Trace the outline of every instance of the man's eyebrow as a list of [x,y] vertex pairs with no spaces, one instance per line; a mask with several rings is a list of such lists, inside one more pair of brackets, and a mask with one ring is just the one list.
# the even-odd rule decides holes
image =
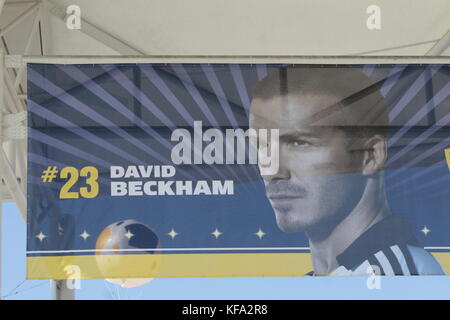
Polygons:
[[279,138],[283,140],[293,139],[304,138],[320,138],[320,134],[314,133],[315,132],[303,131],[294,131],[296,132],[291,132],[283,134],[281,134]]

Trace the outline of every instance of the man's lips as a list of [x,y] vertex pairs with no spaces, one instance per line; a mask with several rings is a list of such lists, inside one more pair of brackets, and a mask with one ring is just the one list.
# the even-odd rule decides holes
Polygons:
[[303,198],[303,196],[299,194],[267,194],[267,197],[271,200],[276,201],[287,200],[291,200],[301,198]]

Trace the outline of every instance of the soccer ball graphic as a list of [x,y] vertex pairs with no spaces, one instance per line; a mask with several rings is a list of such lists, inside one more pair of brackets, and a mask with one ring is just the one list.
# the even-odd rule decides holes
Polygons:
[[[106,227],[99,235],[96,242],[96,256],[97,264],[101,273],[105,275],[112,274],[120,274],[127,275],[127,267],[132,265],[129,261],[131,260],[129,255],[150,254],[156,253],[152,249],[157,248],[159,243],[158,237],[152,229],[144,224],[135,220],[129,219],[116,222]],[[105,280],[119,285],[128,288],[139,286],[151,281],[151,278],[116,278]],[[156,257],[152,264],[148,266],[148,271],[155,271],[160,266]],[[149,250],[141,250],[143,249],[151,249]]]

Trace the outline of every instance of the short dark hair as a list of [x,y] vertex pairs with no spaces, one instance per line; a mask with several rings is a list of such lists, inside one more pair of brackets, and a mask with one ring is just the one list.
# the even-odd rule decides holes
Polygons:
[[338,97],[338,102],[315,114],[310,121],[320,123],[320,120],[332,116],[336,113],[343,113],[348,122],[340,127],[350,135],[371,136],[379,134],[387,138],[389,121],[388,114],[388,108],[384,98],[379,89],[379,85],[368,77],[356,66],[336,66],[304,65],[294,65],[281,68],[270,74],[258,83],[252,90],[252,99],[268,99],[278,96],[288,95],[319,94],[328,94]]

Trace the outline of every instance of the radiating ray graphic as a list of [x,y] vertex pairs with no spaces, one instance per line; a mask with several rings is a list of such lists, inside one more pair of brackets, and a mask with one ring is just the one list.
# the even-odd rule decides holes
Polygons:
[[[396,83],[397,80],[400,76],[405,68],[406,67],[398,67],[393,69],[387,77],[378,81],[377,80],[377,84],[381,84],[380,91],[380,92],[385,99],[390,90],[391,90]],[[371,123],[366,119],[371,119],[372,123],[378,123],[380,117],[383,116],[384,112],[383,110],[380,110],[378,114],[373,115],[373,112],[370,112],[363,116],[359,121],[363,121],[366,123]],[[381,101],[377,101],[375,104],[379,103]]]
[[420,191],[423,191],[431,187],[433,187],[441,183],[449,183],[449,176],[445,175],[439,178],[435,179],[423,184],[416,185],[401,192],[397,192],[392,196],[392,200],[398,197],[403,196],[409,195]]
[[[215,95],[221,97],[225,97],[224,91],[221,85],[213,68],[209,65],[202,64],[202,69],[205,75],[209,81],[213,90]],[[227,99],[220,99],[219,102],[221,106],[225,112],[228,118],[230,125],[235,128],[240,127],[232,111],[229,103]],[[255,176],[259,176],[259,172],[252,166],[251,169]],[[251,181],[252,179],[248,174],[246,169],[244,172]],[[240,144],[240,139],[239,142]]]
[[234,82],[235,88],[236,88],[243,108],[248,116],[249,112],[250,104],[250,98],[245,85],[244,79],[241,72],[240,65],[236,64],[230,64],[229,67]]
[[[441,126],[434,125],[436,126],[432,126],[413,140],[409,142],[402,150],[398,151],[391,161],[388,161],[388,166],[392,165],[393,162],[400,158],[400,156],[411,150],[422,143],[434,133],[439,130]],[[407,168],[412,166],[432,155],[437,152],[444,150],[450,143],[450,137],[445,139],[436,145],[428,149],[415,158],[411,160],[405,164],[402,164],[402,167]],[[448,114],[443,118],[448,118],[448,121],[450,121],[450,114]],[[394,172],[388,179],[392,179],[396,174]]]
[[[406,169],[411,167],[429,157],[435,153],[438,152],[443,152],[444,149],[450,145],[450,137],[448,138],[447,138],[442,141],[416,157],[405,164],[402,164],[402,168],[398,169],[387,177],[387,180],[391,180],[401,172]],[[421,136],[420,134],[421,140],[427,139],[426,138],[433,133],[428,132],[429,130],[434,128],[434,126],[425,131]],[[450,118],[450,114],[447,114],[449,115],[445,116]]]
[[258,80],[262,80],[264,78],[268,75],[267,65],[263,64],[256,64],[256,69]]
[[[389,140],[388,147],[395,145],[398,140],[408,131],[419,122],[422,118],[426,116],[432,106],[436,106],[440,104],[448,97],[450,88],[450,82],[439,91],[436,95],[424,105],[404,124],[402,126]],[[407,146],[398,152],[388,160],[388,166],[394,162],[407,152],[417,145],[417,142],[413,141],[409,142]]]
[[450,188],[442,188],[442,190],[437,192],[426,192],[425,196],[423,197],[426,199],[432,198],[436,198],[436,196],[440,200],[444,202],[445,200],[449,201],[448,200],[450,197]]
[[94,134],[80,127],[66,119],[61,117],[45,108],[37,104],[32,100],[28,99],[28,110],[36,115],[48,120],[53,123],[75,134],[88,141],[93,143],[99,147],[111,152],[124,159],[137,164],[142,164],[143,160],[137,158],[123,151],[124,150],[113,145],[106,140],[101,138]]
[[243,107],[247,114],[248,116],[250,104],[250,99],[246,89],[245,83],[241,72],[240,66],[237,64],[230,64],[229,66],[233,80],[234,80],[235,86],[237,90]]
[[[142,66],[142,71],[147,78],[149,80],[156,86],[161,93],[172,106],[177,110],[183,110],[182,115],[187,112],[184,106],[167,86],[164,81],[152,67],[148,66]],[[199,107],[204,113],[207,117],[211,124],[216,127],[219,127],[219,125],[213,116],[208,109],[208,106],[204,102],[201,97],[199,93],[195,88],[196,95],[192,95],[193,88],[187,87],[186,89],[188,90],[192,97],[197,97],[193,99],[198,103],[199,98],[204,103],[199,105]],[[212,169],[221,177],[225,179],[226,175],[215,166],[212,166]],[[194,143],[193,148],[194,153],[202,155],[203,149],[199,149]],[[185,119],[188,126],[193,126],[195,120],[189,115],[190,119]],[[225,167],[225,171],[232,173],[238,182],[240,180],[233,170]],[[202,139],[202,137],[197,137],[198,139]],[[184,85],[183,81],[180,82]]]
[[[431,101],[434,102],[435,89],[433,83],[433,78],[427,82],[427,83],[425,87],[425,96],[427,101]],[[428,121],[431,125],[434,125],[436,121],[435,112],[437,105],[433,103],[431,103],[428,107],[428,111],[427,115]],[[429,70],[427,70],[428,73],[432,72]]]
[[397,82],[400,77],[402,74],[406,67],[404,66],[396,66],[396,67],[392,69],[390,73],[383,83],[381,88],[380,91],[383,96],[386,97],[389,92]]
[[375,65],[371,64],[369,65],[364,65],[363,69],[362,70],[363,73],[367,75],[366,76],[370,77],[373,73],[375,69]]
[[[239,116],[243,118],[240,120],[246,120],[247,116],[244,109],[239,105],[231,101],[226,95],[220,96],[216,95],[207,88],[203,87],[196,83],[196,85],[192,82],[202,97],[207,98],[213,100],[217,100],[222,104],[222,100],[226,101],[230,106],[235,117]],[[154,65],[155,72],[156,70],[160,76],[164,78],[164,81],[169,81],[172,83],[177,84],[181,81],[174,70],[180,64],[171,64],[170,69],[166,68],[162,68]],[[200,66],[207,66],[205,63]],[[224,110],[220,110],[221,112],[225,112]],[[212,106],[208,106],[209,108]]]
[[[31,69],[28,70],[28,79],[35,85],[52,95],[56,97],[69,106],[89,117],[96,122],[112,131],[126,140],[132,143],[139,148],[155,159],[157,159],[163,163],[167,163],[167,159],[166,159],[143,143],[138,139],[131,135],[121,128],[117,126],[112,122],[83,103],[67,93]],[[136,118],[133,115],[132,118]]]
[[420,75],[408,89],[403,95],[401,99],[397,103],[389,112],[389,117],[391,122],[395,120],[400,113],[425,85],[440,68],[440,66],[435,66],[433,67],[426,67],[432,72],[428,72],[427,70],[423,71]]
[[[184,68],[183,65],[178,64],[176,65],[172,65],[172,69],[178,77],[179,83],[183,85],[195,102],[198,108],[205,116],[208,120],[210,125],[219,129],[220,125],[209,109],[209,106],[205,102],[196,86],[194,85],[192,80],[189,75]],[[164,83],[157,73],[152,67],[148,66],[143,66],[143,71],[147,76],[147,77],[153,81],[160,81],[159,85],[162,87],[164,96],[173,104],[182,105],[181,103]]]
[[[106,72],[113,76],[115,80],[131,94],[135,96],[152,114],[156,114],[165,125],[169,127],[174,127],[175,125],[172,121],[167,118],[151,100],[147,98],[145,94],[138,88],[119,70],[104,67]],[[122,114],[129,113],[128,119],[132,117],[136,118],[134,114],[130,111],[121,103],[100,86],[93,81],[86,75],[81,72],[78,68],[72,67],[66,67],[63,71],[69,76],[79,82],[83,83],[86,88],[110,105],[120,108],[119,112]],[[144,122],[140,118],[134,120],[138,125],[144,129],[152,129]],[[193,166],[193,169],[203,176],[210,178],[205,172],[196,166]],[[222,178],[226,178],[226,176],[217,168],[213,165],[212,169]],[[183,115],[185,108],[179,102],[176,106],[181,112]],[[159,88],[165,93],[169,92],[166,86],[167,91],[160,87],[164,82],[161,80]],[[198,150],[194,146],[194,153],[202,152],[202,150]],[[158,140],[166,142],[164,138],[157,136]],[[150,135],[158,135],[154,132],[146,132]],[[154,80],[156,78],[153,77],[150,79]],[[170,98],[176,98],[174,96]],[[169,143],[170,148],[172,147]]]
[[[142,69],[143,73],[145,73],[148,79],[152,82],[184,119],[187,125],[192,127],[194,120],[184,107],[173,94],[160,77],[156,73],[148,74],[148,70]],[[138,88],[119,70],[113,69],[115,70],[109,70],[109,72],[117,82],[125,88],[130,94],[137,93],[139,94],[135,97],[141,102],[142,105],[151,106],[151,110],[158,109],[158,107]],[[221,178],[226,179],[226,175],[215,166],[211,167]],[[205,177],[210,178],[205,172],[194,165],[193,168],[201,175]],[[168,128],[176,128],[176,125],[171,120],[167,119],[170,122],[163,122]],[[203,151],[194,145],[192,149],[197,156]]]
[[[60,70],[73,79],[80,83],[99,98],[104,101],[115,110],[127,119],[146,132],[149,136],[154,138],[169,150],[172,148],[171,144],[149,125],[139,118],[131,111],[112,95],[110,94],[103,88],[77,68],[72,66],[65,66],[65,68],[60,68]],[[165,117],[156,106],[152,105],[149,111],[157,117]],[[172,125],[169,119],[167,118],[169,128]],[[155,110],[155,113],[151,112]]]
[[[443,159],[442,161],[436,163],[431,166],[422,169],[418,172],[412,175],[397,181],[397,183],[390,183],[386,186],[390,193],[392,190],[396,189],[400,186],[407,184],[414,180],[420,177],[431,173],[435,170],[439,169],[446,165],[446,163]],[[398,169],[394,172],[396,172],[399,170],[406,170],[409,168],[400,168],[402,169]]]
[[[84,86],[98,97],[107,103],[122,115],[134,123],[163,145],[168,150],[172,150],[172,145],[156,131],[150,126],[125,107],[122,103],[77,68],[70,66],[65,66],[65,69],[60,69],[65,73],[72,78],[83,84]],[[159,108],[148,99],[144,101],[149,103],[147,104],[142,103],[153,115],[161,117],[161,121],[167,120],[167,126],[172,127],[175,125],[159,110]],[[133,85],[128,85],[128,89],[135,92],[130,93],[141,93],[139,97],[143,97],[140,90],[132,84]],[[197,167],[193,166],[194,169],[203,176],[207,177],[204,172]],[[190,179],[194,178],[184,170],[182,174]],[[109,74],[111,74],[110,68],[104,67]],[[167,159],[160,157],[160,159],[164,159],[163,163],[167,163]],[[127,80],[129,79],[124,76]]]
[[[207,110],[209,109],[206,103],[190,77],[182,65],[176,65],[176,67],[172,68],[177,75],[181,82],[202,111]],[[205,111],[205,114],[210,122],[215,128],[220,126],[218,122],[215,118],[209,111],[207,112]],[[229,167],[228,171],[230,171],[237,180],[237,182],[241,180],[236,171]],[[249,181],[252,180],[246,169],[239,171],[243,171]],[[149,77],[156,76],[155,72],[146,75]],[[231,148],[227,139],[225,141],[227,148]],[[176,102],[180,103],[176,97],[173,97]],[[241,148],[246,147],[238,142]],[[147,71],[144,66],[144,73]]]
[[[84,84],[85,87],[107,103],[125,117],[136,124],[159,142],[168,150],[172,150],[172,145],[157,132],[128,109],[119,101],[105,90],[76,68],[70,66],[67,72],[63,70],[67,75]],[[203,171],[194,166],[193,168],[204,177],[207,177]],[[184,170],[182,174],[190,179],[194,178]],[[156,110],[157,115],[161,113],[156,106],[152,105],[152,110]],[[134,87],[135,93],[139,94],[141,91]],[[169,161],[164,158],[163,163],[167,163]]]
[[[167,127],[171,129],[174,129],[178,126],[164,114],[140,89],[136,87],[133,83],[121,70],[117,68],[103,67],[109,73],[112,78],[124,88],[132,95],[136,92],[139,94],[135,97],[147,110],[153,114]],[[183,105],[174,106],[175,110],[181,115],[186,122],[186,125],[189,126],[193,124],[194,120],[188,112]]]
[[80,149],[74,147],[62,141],[56,139],[30,127],[28,129],[28,135],[30,139],[35,140],[55,148],[59,149],[76,157],[88,161],[104,168],[108,170],[111,164],[108,162]]
[[[391,146],[395,145],[402,136],[415,124],[423,118],[427,114],[427,110],[429,111],[435,107],[446,98],[440,95],[445,93],[441,90],[438,97],[434,96],[431,101],[429,101],[414,115],[409,119],[407,123],[402,126],[399,131],[395,132],[393,136],[389,139],[389,145]],[[392,156],[388,159],[388,163],[390,164],[399,159],[403,155],[404,155],[413,148],[409,148],[406,150],[401,150],[397,153]],[[413,177],[410,177],[397,182],[394,185],[388,184],[389,191],[397,188],[397,187],[407,183],[411,181]],[[407,168],[400,168],[386,176],[386,181],[391,181],[393,177],[400,173]],[[420,176],[426,173],[431,173],[435,170],[439,168],[437,165],[433,165],[433,166],[425,169],[422,172],[415,175]],[[431,69],[428,69],[424,72],[428,72],[428,78],[434,73],[432,73]],[[394,84],[394,78],[391,79],[393,80],[389,80],[391,89]],[[387,93],[383,87],[382,90],[383,94],[386,95]],[[391,71],[391,74],[398,68],[398,66]],[[427,83],[428,86],[432,80],[431,79]],[[416,141],[415,145],[420,145]],[[412,144],[408,143],[405,147]],[[439,99],[439,102],[436,101],[436,98]],[[395,78],[399,78],[396,75]],[[441,68],[440,70],[445,70]],[[421,88],[422,90],[425,88]],[[415,119],[416,121],[412,120]]]
[[28,152],[28,159],[30,162],[44,166],[57,166],[61,168],[62,167],[70,166],[70,165],[44,157],[40,155],[36,154],[32,152]]
[[225,97],[225,94],[220,83],[214,70],[211,66],[206,64],[202,64],[201,67],[211,86],[213,90],[214,95],[217,97],[220,104],[229,122],[233,128],[238,128],[239,126],[238,122],[233,112],[229,102]]

